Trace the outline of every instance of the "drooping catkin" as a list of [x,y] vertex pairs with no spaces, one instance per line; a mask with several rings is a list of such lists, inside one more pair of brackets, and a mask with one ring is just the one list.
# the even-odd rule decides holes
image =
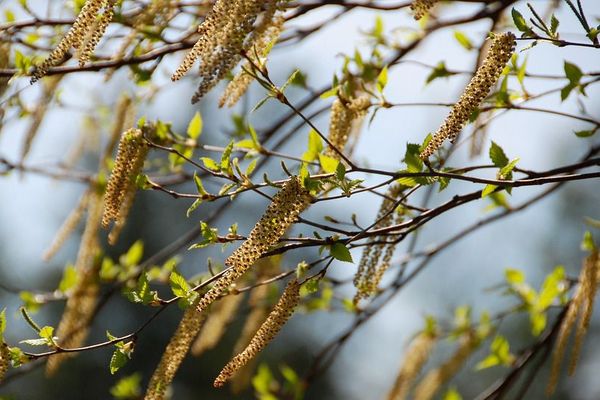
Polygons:
[[186,355],[194,339],[197,335],[203,324],[206,318],[206,313],[198,313],[194,305],[190,305],[185,311],[181,320],[175,332],[168,343],[159,363],[151,378],[145,395],[143,400],[162,400],[168,387],[173,380],[175,375]]
[[90,194],[87,190],[81,197],[77,205],[67,217],[59,229],[50,245],[43,255],[43,260],[49,261],[63,245],[77,227],[87,208]]
[[119,142],[117,154],[111,174],[107,184],[105,199],[104,213],[102,219],[102,227],[107,228],[111,221],[115,221],[115,230],[112,234],[111,245],[115,242],[121,229],[124,224],[132,205],[136,190],[136,177],[141,171],[149,149],[144,140],[143,134],[141,129],[134,128],[126,131],[122,134]]
[[107,28],[113,18],[116,0],[107,0],[103,11],[100,16],[97,16],[93,24],[88,31],[82,43],[79,47],[77,55],[80,67],[83,67],[90,58],[100,40],[106,31]]
[[[572,375],[575,371],[584,338],[588,330],[600,276],[599,277],[600,265],[600,258],[598,250],[594,250],[586,259],[579,277],[579,285],[577,290],[568,306],[565,316],[561,324],[554,348],[551,372],[549,383],[547,387],[547,392],[550,396],[554,391],[558,382],[562,362],[571,332],[576,325],[574,345],[573,345],[569,367],[569,375]],[[576,321],[579,314],[579,322]]]
[[199,312],[203,312],[214,301],[235,281],[240,277],[272,246],[282,237],[290,226],[294,223],[301,212],[308,207],[311,200],[310,194],[301,184],[298,177],[294,176],[289,179],[275,196],[260,219],[256,224],[243,244],[238,248],[226,259],[225,263],[229,268],[202,297],[197,307]]
[[[87,0],[81,9],[73,25],[65,36],[61,40],[54,50],[48,56],[41,65],[36,66],[32,74],[31,82],[33,83],[45,76],[50,68],[59,65],[63,60],[68,51],[72,48],[79,49],[85,39],[87,34],[93,29],[95,20],[101,8],[106,4],[107,0]],[[108,0],[108,3],[114,5],[114,0]]]
[[251,360],[271,342],[292,315],[300,299],[299,291],[300,285],[296,280],[292,280],[286,287],[280,299],[265,321],[261,326],[245,349],[231,360],[222,370],[214,382],[214,387],[222,387],[237,371]]
[[2,383],[6,374],[8,370],[10,359],[10,354],[9,349],[7,344],[3,342],[4,341],[0,339],[0,383]]
[[[381,243],[389,240],[388,236],[384,235],[370,238],[361,258],[353,283],[357,290],[353,303],[357,304],[360,300],[368,297],[376,291],[385,271],[388,269],[396,247],[396,243]],[[389,188],[377,214],[376,220],[375,229],[389,226],[393,224],[397,215],[394,211],[393,207],[400,193],[400,186],[394,185]]]
[[[99,287],[97,279],[99,267],[96,257],[100,249],[98,233],[102,214],[102,195],[96,190],[91,189],[89,201],[88,214],[85,228],[82,236],[75,266],[78,272],[78,279],[67,300],[66,306],[56,332],[59,344],[65,348],[72,348],[81,346],[86,340],[96,306]],[[62,353],[49,357],[46,367],[46,373],[49,377],[54,374],[63,361],[75,353]]]
[[252,49],[250,49],[247,56],[252,62],[246,62],[243,67],[227,86],[219,100],[219,107],[227,106],[230,107],[234,106],[245,93],[254,79],[246,70],[252,70],[252,64],[259,65],[268,54],[282,32],[285,19],[281,14],[272,19],[272,23],[269,24],[257,38]]
[[245,296],[231,293],[216,302],[211,309],[200,333],[192,345],[191,353],[197,357],[204,353],[204,352],[213,348],[217,345],[225,333],[228,326],[235,317],[238,309]]
[[388,400],[403,400],[407,398],[411,387],[420,373],[423,367],[427,362],[432,351],[437,341],[437,337],[434,331],[423,331],[416,336],[411,343],[407,351],[402,365],[391,391],[388,395]]
[[[343,152],[350,135],[353,125],[364,117],[371,104],[368,95],[361,95],[346,102],[337,97],[332,104],[330,114],[330,118],[328,138],[329,141],[338,151]],[[340,161],[340,155],[330,145],[324,150],[324,155]]]
[[424,150],[420,154],[421,159],[426,160],[438,149],[442,146],[445,140],[454,141],[473,112],[488,95],[492,87],[497,81],[507,63],[510,59],[514,50],[515,42],[515,36],[509,32],[495,35],[489,50],[485,58],[459,99],[455,104],[447,117]]
[[414,400],[430,400],[439,391],[441,387],[457,373],[463,366],[471,354],[476,350],[480,343],[479,339],[472,331],[463,335],[456,351],[449,359],[440,366],[428,372],[414,390]]
[[42,86],[42,91],[37,104],[31,114],[31,121],[27,129],[21,150],[20,162],[23,163],[30,151],[34,140],[45,117],[50,103],[56,92],[63,75],[56,75],[48,78]]
[[438,0],[415,0],[411,3],[410,8],[413,14],[415,20],[420,20],[423,16],[427,14],[429,10],[433,7]]

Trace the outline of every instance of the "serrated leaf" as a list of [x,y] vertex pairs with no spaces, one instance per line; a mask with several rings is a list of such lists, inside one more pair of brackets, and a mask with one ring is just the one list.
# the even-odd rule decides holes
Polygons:
[[212,159],[208,157],[202,157],[199,159],[203,162],[204,166],[210,170],[215,171],[220,171],[220,166]]
[[353,263],[353,260],[351,254],[349,250],[344,244],[340,242],[335,242],[330,248],[330,254],[336,259],[345,262]]
[[419,156],[420,152],[421,146],[417,144],[407,143],[406,147],[405,156],[403,160],[406,163],[408,172],[421,172],[423,168],[423,162]]
[[512,179],[512,172],[516,165],[520,159],[516,158],[512,160],[505,166],[500,170],[499,174],[500,179]]
[[559,24],[559,21],[553,13],[551,17],[550,29],[551,33],[555,35],[556,35]]
[[511,13],[513,21],[518,30],[522,32],[527,33],[531,31],[531,28],[528,26],[526,21],[522,14],[514,8],[513,7]]
[[503,168],[508,164],[509,160],[502,148],[492,140],[489,152],[489,156],[494,165],[499,168]]
[[233,148],[234,143],[232,139],[229,143],[222,154],[220,166],[222,171],[227,171],[230,169],[230,165],[231,161],[230,158]]
[[127,355],[122,351],[120,349],[116,349],[113,353],[113,354],[110,361],[110,373],[114,375],[115,373],[127,363],[128,359]]
[[196,139],[201,135],[203,126],[203,121],[200,113],[196,112],[194,116],[189,123],[187,129],[187,135],[192,139]]
[[323,170],[328,173],[334,173],[336,170],[339,162],[337,159],[327,156],[323,154],[319,154],[319,158],[320,164]]
[[310,129],[308,137],[308,150],[304,153],[302,157],[304,161],[309,162],[314,161],[319,155],[323,149],[323,145],[322,140],[318,133],[314,129]]
[[175,296],[180,297],[187,297],[190,290],[190,287],[185,278],[176,271],[172,271],[169,278],[169,283],[172,291]]

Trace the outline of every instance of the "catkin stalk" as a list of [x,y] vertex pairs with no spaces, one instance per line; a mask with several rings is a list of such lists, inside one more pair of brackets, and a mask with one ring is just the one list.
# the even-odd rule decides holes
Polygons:
[[271,342],[291,316],[300,299],[299,291],[300,287],[299,283],[293,279],[286,287],[280,299],[265,321],[261,326],[245,349],[231,360],[222,370],[214,382],[214,387],[221,387],[241,368],[251,360]]

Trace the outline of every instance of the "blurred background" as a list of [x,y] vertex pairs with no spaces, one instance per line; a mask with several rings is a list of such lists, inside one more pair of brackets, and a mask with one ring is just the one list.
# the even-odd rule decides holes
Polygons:
[[[437,256],[423,272],[368,323],[356,332],[328,371],[309,388],[306,399],[381,399],[388,393],[412,335],[422,327],[424,315],[450,319],[456,306],[471,305],[476,319],[484,309],[493,313],[507,308],[514,301],[488,289],[503,282],[506,267],[523,269],[534,288],[558,265],[564,265],[570,276],[577,276],[584,255],[579,246],[585,228],[584,217],[600,218],[600,191],[596,180],[568,184],[531,208],[484,227]],[[35,335],[18,314],[19,291],[42,292],[56,289],[65,264],[75,260],[79,238],[76,234],[50,263],[42,262],[41,255],[85,188],[85,185],[14,172],[0,178],[0,309],[7,308],[8,326],[6,337],[9,344]],[[140,337],[132,360],[114,377],[107,369],[112,349],[105,348],[87,352],[69,360],[54,379],[45,379],[42,367],[12,379],[0,389],[0,395],[12,399],[110,399],[109,389],[120,377],[139,371],[146,383],[182,313],[174,307],[160,316]],[[306,73],[310,87],[323,88],[340,69],[344,55],[368,47],[363,33],[372,29],[378,16],[384,21],[385,32],[402,42],[418,25],[405,10],[385,12],[357,8],[301,42],[277,46],[270,57],[269,70],[275,82],[283,82],[296,67]],[[137,89],[128,70],[119,70],[109,82],[94,72],[67,76],[61,85],[61,106],[49,110],[27,161],[35,166],[56,165],[72,147],[83,130],[96,130],[105,135],[111,122],[112,108],[123,91],[132,93]],[[586,129],[585,123],[546,114],[514,111],[496,119],[487,136],[502,146],[510,158],[519,157],[522,169],[541,170],[576,162],[599,137],[577,138],[572,131]],[[231,111],[216,108],[222,84],[198,105],[191,106],[189,100],[195,88],[194,77],[172,84],[168,78],[182,56],[165,57],[153,79],[160,93],[138,110],[137,116],[173,122],[175,132],[183,132],[194,113],[200,111],[204,119],[203,144],[225,145],[229,140],[227,133],[232,130]],[[421,143],[425,135],[438,127],[448,111],[444,108],[400,107],[380,111],[370,126],[365,126],[355,149],[355,159],[368,166],[389,169],[401,168],[406,142]],[[139,192],[134,209],[117,247],[104,247],[115,259],[139,239],[143,239],[145,258],[155,253],[211,215],[214,205],[205,203],[188,218],[184,215],[191,202],[154,191]],[[331,312],[298,313],[260,358],[275,372],[280,364],[288,364],[302,375],[322,347],[353,323],[353,316],[338,307]],[[238,317],[218,347],[199,358],[187,357],[173,384],[173,399],[232,399],[229,391],[212,389],[212,380],[228,359],[242,322]],[[391,69],[385,93],[389,102],[455,102],[466,82],[465,75],[424,83],[431,70],[413,63],[403,63]],[[596,377],[600,361],[598,318],[594,318],[575,377],[561,379],[555,399],[591,400],[600,398],[600,382]],[[542,43],[528,51],[528,72],[563,75],[563,61],[575,62],[584,72],[599,71],[600,55],[597,49],[558,47]],[[460,46],[450,28],[431,34],[407,59],[434,65],[444,59],[449,70],[473,69],[476,53]],[[106,329],[117,335],[128,333],[145,321],[152,311],[117,296],[112,298],[95,320],[88,343],[104,340]],[[489,214],[490,200],[480,200],[446,213],[424,228],[417,246],[425,250]],[[354,212],[363,226],[372,222],[380,202],[365,194],[340,201],[319,203],[307,212],[308,219],[322,222],[325,215],[347,220]],[[240,233],[246,233],[266,206],[264,199],[248,193],[236,199],[236,204],[214,224],[223,232],[237,221]],[[452,384],[467,400],[475,397],[508,369],[498,367],[475,373],[472,366],[486,355],[486,345]],[[232,247],[221,252],[219,248],[183,251],[180,271],[187,277],[206,270],[207,256],[221,263]],[[13,119],[4,124],[0,137],[0,156],[15,160],[23,140],[25,121]],[[515,350],[533,342],[526,315],[508,320],[501,327]],[[259,133],[287,110],[271,101],[248,117]],[[577,21],[564,5],[557,13],[563,38],[584,41]],[[337,6],[323,7],[291,22],[290,27],[311,26],[332,17],[339,10]],[[535,101],[534,105],[576,114],[581,109],[574,96],[562,103],[558,94]],[[38,323],[57,326],[64,303],[58,302],[47,305],[34,316]],[[462,25],[460,29],[478,47],[490,29],[488,21]],[[449,163],[454,166],[487,163],[487,150],[479,158],[469,159],[468,144],[460,145]],[[281,151],[300,156],[306,147],[308,128],[301,129]],[[479,5],[462,3],[437,9],[446,18],[475,13]],[[40,92],[23,77],[12,81],[10,90],[21,90],[24,101],[34,101]],[[454,181],[447,190],[433,197],[437,205],[454,195],[472,190],[472,185]],[[527,79],[527,89],[533,93],[566,85],[566,81]],[[528,394],[528,399],[542,399],[548,375],[545,365]],[[317,251],[305,250],[287,254],[282,267],[293,269],[298,261],[314,258]],[[585,108],[600,118],[600,88],[589,87]],[[252,108],[265,94],[255,83],[247,99],[233,112],[242,113]],[[95,170],[99,146],[92,143],[77,168]],[[356,266],[336,262],[330,270],[331,276],[340,279],[353,276]],[[542,188],[516,188],[509,200],[514,205],[540,192]],[[583,1],[587,13],[595,22],[600,15],[600,2]],[[275,159],[264,168],[272,180],[284,176]],[[428,365],[434,365],[450,353],[442,345]],[[297,102],[306,95],[301,89],[291,88],[290,97]],[[327,112],[314,120],[318,127],[327,130]],[[0,1],[0,10],[16,10],[15,1]],[[30,8],[46,12],[46,2],[29,1]],[[351,297],[354,289],[348,284],[335,297]],[[91,112],[101,115],[92,128],[85,120]],[[407,245],[400,244],[395,260],[400,259]],[[237,398],[254,398],[251,390]],[[367,183],[377,182],[377,177],[366,176]],[[320,101],[317,108],[329,103],[331,99]],[[533,5],[543,7],[544,1],[533,1]],[[353,252],[354,261],[360,259],[360,252]],[[525,11],[525,3],[517,3],[517,8]]]

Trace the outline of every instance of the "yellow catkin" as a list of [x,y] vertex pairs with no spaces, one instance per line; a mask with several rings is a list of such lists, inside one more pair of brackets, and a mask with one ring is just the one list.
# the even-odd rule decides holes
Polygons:
[[186,355],[194,339],[197,335],[203,324],[206,318],[206,313],[198,313],[193,304],[186,309],[180,322],[175,332],[168,343],[159,363],[150,380],[144,399],[147,400],[160,400],[164,398],[166,390],[171,383],[175,375]]
[[49,69],[60,64],[71,47],[78,49],[85,39],[87,32],[93,27],[97,14],[104,4],[106,0],[87,0],[78,15],[73,25],[65,36],[61,40],[57,46],[48,56],[42,64],[36,67],[32,74],[31,83],[35,82],[47,74]]
[[104,34],[114,15],[114,8],[116,0],[107,0],[105,6],[103,13],[97,17],[94,23],[87,33],[84,41],[78,50],[78,56],[79,64],[82,68],[90,58],[100,40]]
[[113,169],[107,184],[105,199],[105,206],[102,221],[102,227],[107,228],[111,221],[119,221],[128,210],[123,210],[122,206],[127,195],[130,191],[135,189],[135,178],[142,168],[148,150],[143,138],[143,134],[141,129],[134,128],[123,133],[120,139]]
[[[375,292],[385,272],[388,268],[396,246],[394,243],[387,244],[378,242],[390,240],[386,235],[374,237],[369,239],[369,243],[374,243],[366,245],[353,281],[357,291],[353,301],[356,305],[362,299],[366,298]],[[394,221],[396,214],[393,209],[396,199],[400,193],[400,186],[394,185],[387,191],[386,196],[382,202],[376,218],[377,222],[374,227],[376,229],[390,226]]]
[[7,344],[5,343],[0,339],[0,383],[2,383],[6,374],[8,370],[10,358],[10,354],[9,349]]
[[29,153],[34,140],[45,117],[49,105],[57,90],[59,84],[63,76],[61,75],[57,75],[48,78],[42,86],[42,92],[39,100],[33,111],[32,110],[31,121],[26,132],[21,151],[21,156],[20,161],[22,164]]
[[229,268],[221,278],[216,281],[209,291],[205,293],[198,305],[198,311],[203,312],[213,302],[234,282],[240,277],[272,246],[277,243],[287,230],[296,220],[299,214],[308,207],[311,200],[310,194],[300,183],[299,178],[294,176],[287,181],[276,195],[261,218],[256,224],[243,244],[238,248],[224,261]]
[[430,400],[439,391],[441,387],[459,371],[472,353],[476,350],[479,345],[480,341],[473,333],[467,333],[462,337],[457,349],[451,357],[439,367],[429,371],[416,387],[414,393],[414,400]]
[[272,23],[267,27],[257,39],[252,49],[249,50],[248,55],[253,64],[246,62],[243,69],[239,72],[227,86],[219,101],[219,107],[227,106],[230,107],[234,106],[245,93],[254,79],[254,78],[244,70],[252,70],[252,64],[259,65],[262,61],[262,59],[266,57],[282,32],[285,20],[283,16],[279,15],[272,19]]
[[[99,289],[97,278],[99,267],[96,257],[100,248],[98,233],[102,214],[102,195],[95,191],[90,194],[87,222],[81,240],[76,262],[76,267],[78,271],[78,281],[69,296],[60,322],[56,332],[59,344],[65,348],[72,348],[82,346],[86,339],[96,306]],[[65,353],[52,356],[47,360],[46,373],[49,377],[54,374],[65,359],[75,353]]]
[[439,0],[415,0],[411,3],[410,8],[413,14],[415,20],[419,20],[428,13],[428,12],[435,4]]
[[410,391],[411,386],[415,381],[426,363],[436,343],[437,338],[434,332],[423,331],[414,338],[409,347],[400,370],[393,387],[388,396],[388,400],[402,400],[406,399]]
[[300,285],[296,280],[292,280],[286,287],[280,299],[265,321],[261,326],[245,349],[231,360],[222,370],[214,382],[214,387],[222,387],[235,373],[235,372],[245,365],[251,360],[271,342],[291,316],[300,299],[299,291]]
[[[242,352],[250,342],[255,333],[260,327],[268,315],[270,309],[269,294],[271,291],[273,284],[264,284],[257,287],[253,288],[249,296],[248,303],[250,310],[242,328],[241,332],[233,348],[232,356]],[[250,384],[255,370],[256,358],[248,363],[237,371],[230,381],[230,386],[232,393],[238,394],[245,390]],[[273,277],[279,272],[281,256],[273,256],[258,260],[255,266],[257,271],[257,276],[256,281],[260,282]]]
[[510,32],[495,35],[489,50],[484,60],[445,120],[426,147],[420,155],[421,159],[425,160],[429,158],[435,151],[441,147],[445,140],[454,141],[464,125],[469,119],[472,113],[487,96],[492,88],[496,83],[507,63],[510,59],[514,50],[515,42],[515,36]]
[[242,294],[229,294],[215,303],[208,314],[208,317],[199,335],[194,342],[191,352],[193,355],[198,357],[206,351],[215,347],[219,342],[225,333],[228,326],[235,317],[238,309],[244,297]]
[[87,190],[80,199],[77,205],[68,216],[60,227],[48,249],[44,252],[43,257],[44,261],[49,261],[63,245],[77,227],[77,226],[82,218],[88,205],[89,193]]
[[[362,95],[345,103],[339,97],[334,101],[331,107],[328,140],[338,151],[343,152],[350,135],[353,125],[358,120],[363,118],[370,104],[370,98],[366,95]],[[330,145],[324,150],[324,155],[340,161],[340,155]]]

